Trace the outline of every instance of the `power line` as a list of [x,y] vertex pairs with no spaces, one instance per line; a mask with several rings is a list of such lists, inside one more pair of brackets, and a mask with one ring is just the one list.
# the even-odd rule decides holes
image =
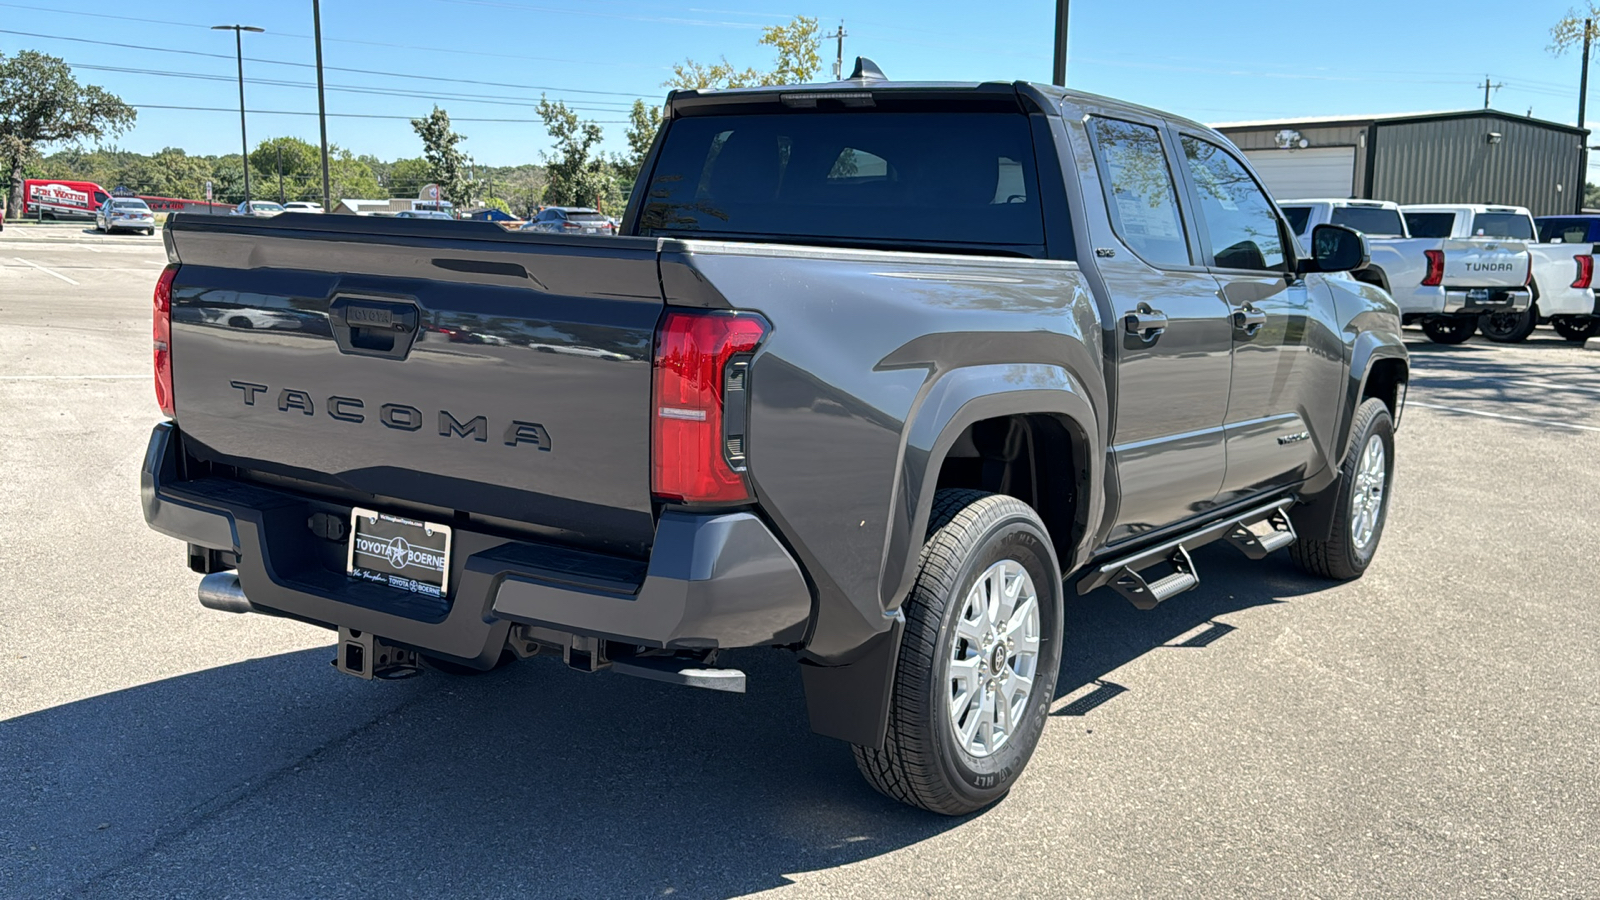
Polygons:
[[[325,38],[323,43],[335,43],[429,52],[433,52],[537,62],[553,62],[573,64],[591,64],[593,60],[533,56],[383,42],[344,38]],[[73,10],[58,9],[21,4],[0,2],[0,7],[4,7],[56,14],[78,16],[206,30],[209,26],[196,23],[182,22]],[[611,65],[670,72],[670,67],[625,62],[607,62]],[[311,35],[274,31],[266,33],[265,37],[311,40]]]
[[[637,98],[658,94],[657,90],[643,92],[631,91],[608,91],[485,81],[345,67],[324,66],[330,71],[473,85],[576,94],[593,94]],[[233,57],[223,54],[175,48],[167,48],[47,34],[0,29],[0,34],[7,34],[120,48],[222,59],[232,61]],[[313,64],[263,58],[244,57],[246,61],[261,64],[288,66],[299,68],[315,68]]]
[[[129,103],[135,108],[190,111],[238,113],[237,107],[209,107],[178,105]],[[331,118],[350,118],[409,121],[420,117],[401,115],[344,113],[330,113],[326,114]],[[484,122],[530,124],[541,124],[541,120],[535,118],[531,119],[503,118],[452,117],[452,122]],[[260,115],[317,116],[314,111],[246,109],[249,114]],[[626,120],[596,121],[596,124],[631,124]]]

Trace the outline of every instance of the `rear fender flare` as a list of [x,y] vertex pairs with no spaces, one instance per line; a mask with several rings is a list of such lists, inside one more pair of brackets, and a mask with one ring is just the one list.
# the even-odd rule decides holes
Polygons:
[[886,542],[880,593],[885,609],[896,609],[908,594],[917,573],[921,547],[928,526],[941,463],[963,431],[977,421],[1011,415],[1040,414],[1064,417],[1073,433],[1075,498],[1089,505],[1078,510],[1075,518],[1083,524],[1071,558],[1060,559],[1064,575],[1083,557],[1104,512],[1104,494],[1095,488],[1103,477],[1103,457],[1098,418],[1083,383],[1066,368],[1051,364],[1012,363],[957,368],[935,381],[918,404],[906,431],[890,518],[890,535]]

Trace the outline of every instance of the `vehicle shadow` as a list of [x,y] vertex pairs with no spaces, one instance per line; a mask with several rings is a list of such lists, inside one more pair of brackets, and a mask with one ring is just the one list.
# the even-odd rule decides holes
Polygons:
[[[9,896],[204,897],[354,896],[733,897],[790,883],[789,873],[832,869],[926,840],[968,821],[932,816],[883,799],[860,781],[846,746],[808,733],[797,669],[785,654],[749,650],[724,657],[751,676],[747,696],[689,690],[612,675],[584,676],[539,659],[471,680],[435,675],[400,682],[366,683],[333,673],[320,649],[240,662],[63,705],[0,724],[0,882]],[[1106,591],[1069,602],[1061,694],[1104,681],[1105,674],[1232,611],[1277,602],[1324,586],[1296,575],[1285,558],[1249,565],[1229,547],[1201,549],[1202,588],[1143,613]],[[1198,647],[1233,629],[1219,623],[1179,644]]]

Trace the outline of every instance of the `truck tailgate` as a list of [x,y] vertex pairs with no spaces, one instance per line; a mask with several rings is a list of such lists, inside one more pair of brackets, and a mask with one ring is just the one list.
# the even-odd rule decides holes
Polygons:
[[166,239],[181,265],[174,282],[172,351],[176,420],[192,453],[220,463],[385,501],[500,519],[577,544],[623,553],[644,553],[652,532],[648,447],[652,340],[662,305],[654,239],[510,234],[491,224],[290,215],[268,220],[219,220],[179,215],[168,226]]
[[1529,274],[1530,259],[1527,247],[1524,243],[1473,239],[1452,239],[1443,241],[1444,265],[1443,283],[1446,288],[1493,288],[1520,287],[1526,284]]

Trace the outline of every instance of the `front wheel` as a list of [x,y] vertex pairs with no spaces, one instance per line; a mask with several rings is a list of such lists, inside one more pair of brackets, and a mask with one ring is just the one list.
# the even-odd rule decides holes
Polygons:
[[1488,340],[1499,343],[1514,343],[1526,340],[1533,333],[1538,321],[1538,312],[1531,306],[1526,310],[1519,312],[1491,312],[1482,314],[1478,324],[1479,330]]
[[1384,528],[1391,491],[1394,455],[1393,420],[1390,411],[1381,399],[1370,398],[1358,406],[1338,480],[1328,493],[1314,502],[1334,504],[1331,530],[1324,538],[1306,527],[1289,549],[1292,560],[1306,573],[1338,580],[1348,580],[1361,577],[1373,559]]
[[1554,330],[1567,341],[1578,343],[1583,343],[1589,338],[1600,333],[1600,316],[1562,316],[1552,319],[1551,324]]
[[1468,340],[1477,329],[1478,323],[1475,318],[1468,316],[1429,316],[1421,321],[1422,329],[1429,339],[1437,343],[1449,345],[1461,344]]
[[1061,575],[1046,528],[1033,509],[1013,497],[970,490],[939,490],[916,582],[903,608],[906,621],[891,693],[887,735],[882,749],[854,746],[857,767],[874,788],[893,799],[940,814],[960,815],[980,809],[1004,797],[1026,766],[1043,731],[1061,660],[1063,588]]

